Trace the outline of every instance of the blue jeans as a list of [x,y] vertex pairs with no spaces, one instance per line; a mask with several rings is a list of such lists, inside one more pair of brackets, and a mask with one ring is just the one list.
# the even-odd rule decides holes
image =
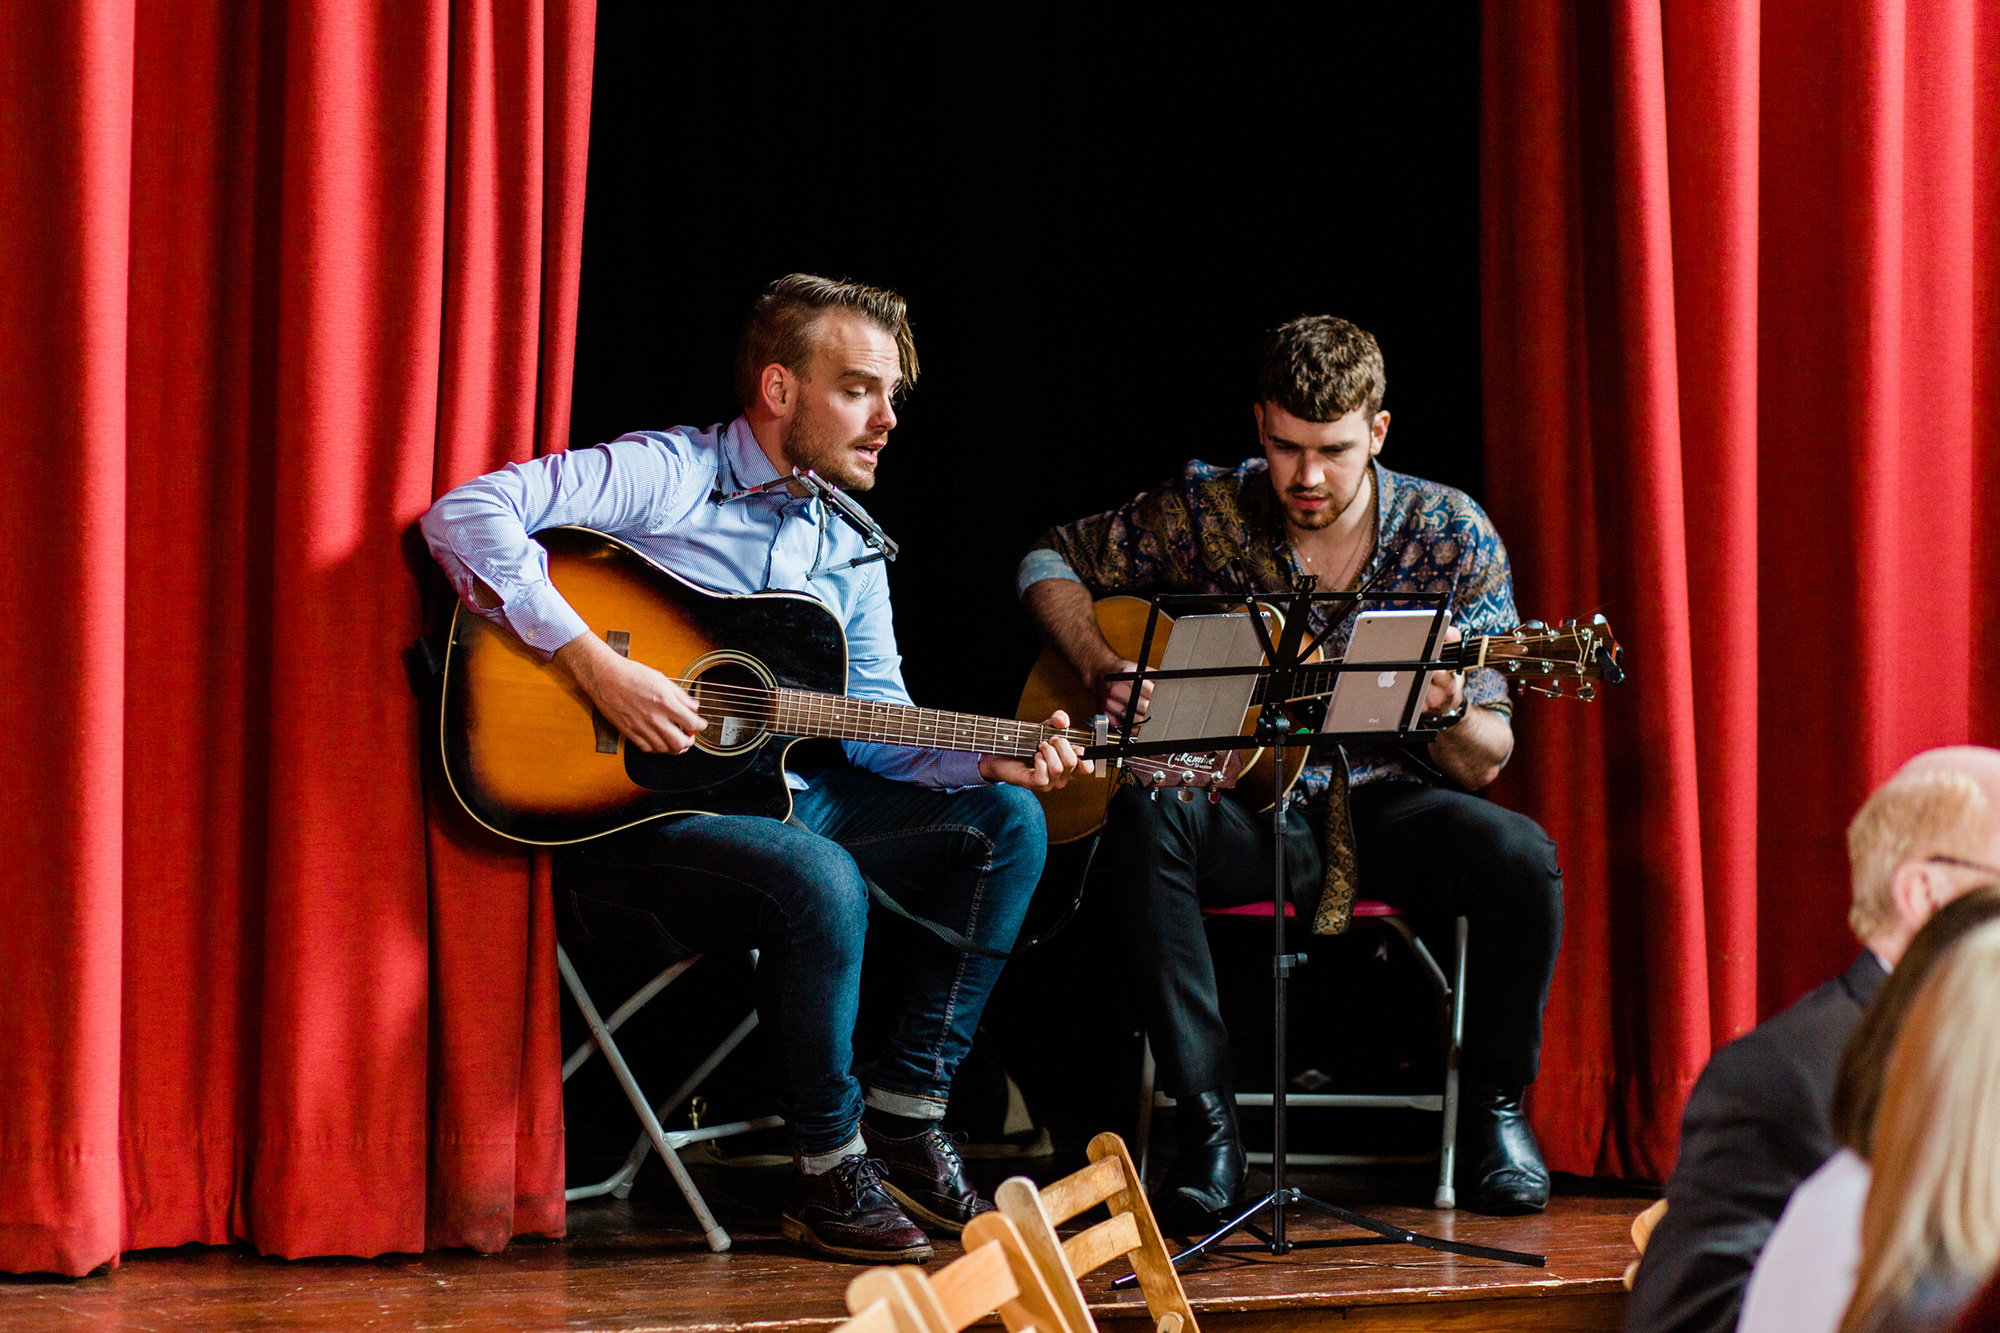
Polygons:
[[[793,825],[751,816],[682,816],[586,845],[565,859],[562,882],[584,923],[601,936],[651,945],[669,957],[754,948],[762,950],[757,972],[758,1012],[775,1037],[784,1073],[780,1104],[800,1155],[828,1153],[854,1138],[865,1099],[851,1054],[870,905],[863,874],[906,908],[996,950],[1011,948],[1042,870],[1047,839],[1040,806],[1026,790],[998,785],[946,793],[883,778],[859,769],[835,768],[808,775],[811,789],[796,796]],[[889,1042],[869,1074],[865,1103],[899,1115],[937,1119],[1003,963],[957,952],[926,934],[896,964],[901,981]]]

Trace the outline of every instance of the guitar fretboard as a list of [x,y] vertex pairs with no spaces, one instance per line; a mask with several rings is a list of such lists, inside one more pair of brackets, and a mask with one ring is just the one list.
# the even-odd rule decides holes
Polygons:
[[782,688],[774,691],[772,729],[781,734],[1022,757],[1033,755],[1043,741],[1062,734],[1078,747],[1092,743],[1090,733],[1073,728],[1064,731],[1046,725],[853,697]]

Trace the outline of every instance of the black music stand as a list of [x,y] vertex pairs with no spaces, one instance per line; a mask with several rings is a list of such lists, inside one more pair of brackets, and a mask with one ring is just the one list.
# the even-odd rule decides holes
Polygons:
[[[1454,1241],[1411,1231],[1307,1195],[1286,1183],[1288,984],[1291,972],[1306,960],[1304,954],[1287,951],[1285,911],[1289,898],[1283,843],[1290,798],[1283,775],[1287,746],[1349,741],[1391,743],[1431,739],[1439,731],[1419,726],[1361,733],[1304,733],[1288,713],[1288,703],[1320,681],[1299,682],[1302,667],[1314,677],[1337,676],[1347,670],[1413,671],[1412,691],[1400,716],[1409,720],[1432,671],[1452,665],[1436,659],[1452,594],[1374,593],[1370,587],[1357,592],[1320,593],[1309,578],[1301,591],[1250,595],[1162,594],[1153,597],[1135,671],[1109,674],[1106,680],[1132,682],[1134,699],[1145,681],[1250,675],[1263,676],[1258,723],[1251,734],[1148,742],[1135,739],[1133,709],[1126,710],[1116,754],[1126,758],[1262,747],[1271,749],[1279,794],[1273,807],[1274,1051],[1272,1189],[1209,1235],[1172,1257],[1176,1267],[1202,1254],[1259,1251],[1280,1256],[1298,1248],[1332,1248],[1394,1243],[1536,1267],[1545,1266],[1545,1256]],[[1357,608],[1366,603],[1392,601],[1406,608],[1430,608],[1435,613],[1421,662],[1306,663],[1326,633],[1306,638],[1312,608],[1317,605],[1340,604]],[[1160,616],[1163,611],[1248,611],[1266,658],[1264,666],[1163,671],[1146,667]],[[1286,1234],[1287,1208],[1303,1207],[1373,1234],[1365,1236],[1292,1240]],[[1262,605],[1277,606],[1285,620],[1275,642],[1258,610]],[[1221,1244],[1239,1231],[1249,1231],[1257,1243]],[[1132,1285],[1137,1279],[1130,1274],[1113,1282],[1114,1287]],[[1271,1216],[1268,1230],[1255,1223],[1267,1211]],[[1329,629],[1345,616],[1329,615]]]

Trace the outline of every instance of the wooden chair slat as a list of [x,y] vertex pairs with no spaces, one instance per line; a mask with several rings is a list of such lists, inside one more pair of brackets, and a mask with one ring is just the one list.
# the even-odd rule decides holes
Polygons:
[[877,1299],[836,1327],[833,1333],[898,1333],[896,1321],[887,1300]]
[[1044,1206],[1035,1182],[1023,1176],[1004,1180],[993,1196],[1000,1212],[1016,1225],[1028,1254],[1045,1281],[1057,1310],[1072,1333],[1096,1333],[1096,1325]]
[[878,1302],[884,1302],[910,1326],[906,1333],[957,1333],[946,1317],[941,1304],[921,1269],[914,1266],[885,1266],[866,1270],[851,1281],[845,1297],[850,1311],[858,1311]]
[[[883,1294],[863,1303],[850,1319],[835,1328],[834,1333],[930,1333],[923,1319],[911,1307],[907,1296],[900,1282],[891,1282]],[[852,1301],[854,1289],[850,1286],[849,1295]]]
[[[1127,1255],[1158,1333],[1199,1333],[1198,1326],[1144,1192],[1144,1185],[1121,1138],[1114,1133],[1096,1135],[1088,1147],[1089,1166],[1042,1190],[1024,1176],[1004,1181],[994,1196],[1000,1211],[1017,1226],[1027,1255],[1038,1268],[1057,1309],[1073,1333],[1096,1333],[1096,1325],[1076,1279],[1121,1255]],[[1058,1237],[1054,1226],[1101,1202],[1107,1206],[1112,1217],[1065,1242]]]
[[1141,1243],[1140,1233],[1130,1213],[1121,1212],[1064,1241],[1063,1253],[1073,1272],[1081,1275],[1095,1270],[1113,1259],[1137,1249]]
[[1081,1171],[1054,1183],[1041,1191],[1043,1205],[1053,1225],[1060,1225],[1126,1187],[1127,1181],[1121,1164],[1114,1156],[1095,1161]]
[[1089,1328],[1073,1328],[1064,1316],[1044,1275],[1029,1252],[1022,1234],[1011,1219],[1001,1212],[981,1214],[966,1226],[961,1241],[969,1248],[998,1244],[1010,1268],[1019,1295],[998,1308],[1009,1333],[1090,1333]]
[[954,1332],[1018,1299],[1020,1291],[1001,1243],[991,1242],[968,1250],[962,1257],[930,1276],[929,1283],[943,1309],[947,1324]]
[[1140,1244],[1130,1252],[1130,1262],[1151,1314],[1163,1323],[1166,1315],[1178,1315],[1185,1333],[1199,1333],[1194,1314],[1145,1194],[1143,1180],[1133,1163],[1125,1143],[1118,1135],[1106,1132],[1093,1137],[1086,1154],[1094,1161],[1119,1160],[1127,1187],[1106,1201],[1114,1211],[1131,1217],[1139,1233]]

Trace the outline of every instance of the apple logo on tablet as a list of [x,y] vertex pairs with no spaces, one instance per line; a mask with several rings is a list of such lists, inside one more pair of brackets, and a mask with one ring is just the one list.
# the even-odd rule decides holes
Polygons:
[[1397,681],[1397,673],[1393,671],[1382,671],[1377,678],[1377,684],[1379,688],[1393,688]]

